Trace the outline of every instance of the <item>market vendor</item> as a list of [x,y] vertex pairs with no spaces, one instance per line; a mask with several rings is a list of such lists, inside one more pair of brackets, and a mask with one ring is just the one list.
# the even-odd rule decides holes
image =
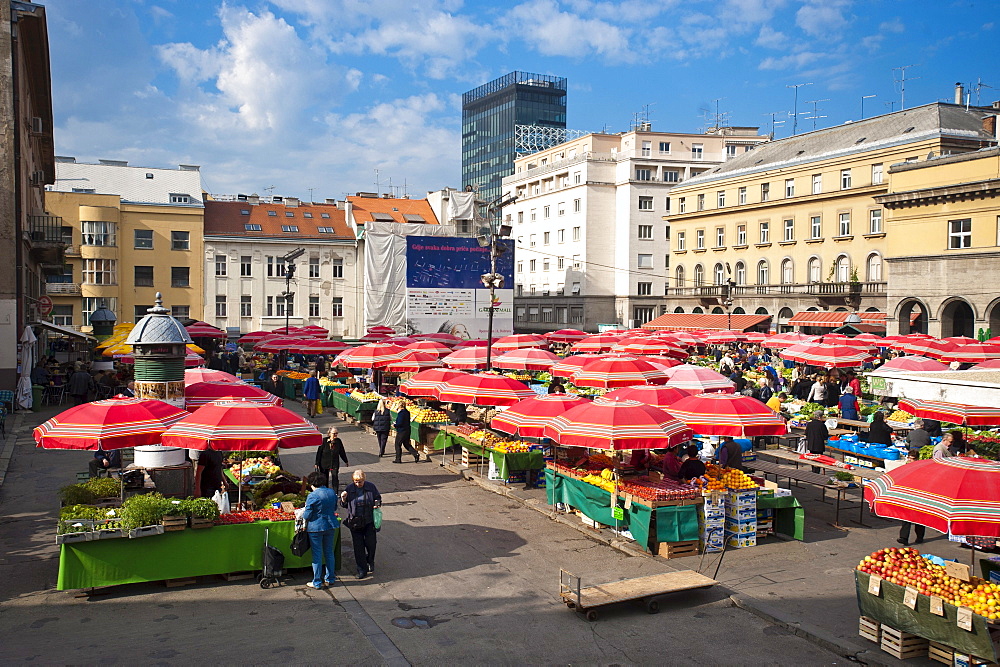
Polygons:
[[813,412],[810,420],[806,427],[805,435],[807,448],[810,454],[822,455],[825,451],[829,433],[824,420],[824,414],[823,410],[817,410]]
[[223,481],[223,458],[221,452],[210,449],[199,451],[195,471],[195,489],[198,497],[212,498],[216,492],[222,489]]
[[839,399],[840,412],[842,419],[857,420],[859,415],[858,410],[858,402],[853,386],[849,385],[844,388],[844,392]]
[[98,449],[89,463],[89,472],[91,478],[97,477],[100,470],[117,469],[122,467],[121,452],[117,449],[106,451],[102,449]]
[[467,405],[463,403],[451,403],[451,411],[449,416],[453,423],[458,424],[464,423],[468,421],[467,409]]
[[873,415],[867,433],[863,433],[862,436],[866,441],[872,444],[881,444],[887,446],[893,445],[893,430],[885,421],[885,414],[881,411],[876,411]]
[[672,447],[667,449],[662,458],[662,472],[670,477],[677,478],[682,465],[681,459],[677,456],[677,447]]
[[742,449],[732,436],[725,436],[717,451],[717,457],[721,466],[738,470],[743,470],[742,454],[743,455]]
[[698,447],[693,444],[688,446],[684,453],[686,457],[680,467],[678,473],[678,478],[683,482],[688,482],[692,479],[705,475],[706,469],[705,465],[698,456]]

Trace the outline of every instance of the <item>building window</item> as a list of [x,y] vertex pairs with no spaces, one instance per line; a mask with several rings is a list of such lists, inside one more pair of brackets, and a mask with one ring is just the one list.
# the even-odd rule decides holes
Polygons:
[[671,151],[671,146],[670,142],[664,142],[660,141],[659,144],[659,153],[665,153],[669,154]]
[[822,237],[822,231],[821,216],[812,216],[810,219],[810,233],[812,239],[818,239]]
[[769,284],[769,267],[766,260],[762,260],[758,263],[757,272],[757,283],[760,285],[765,285]]
[[725,269],[721,263],[717,263],[714,267],[713,271],[714,281],[714,285],[721,285],[725,284],[726,280]]
[[343,317],[343,297],[334,297],[332,300],[332,317]]
[[671,183],[678,183],[680,180],[680,172],[677,170],[663,170],[663,178],[664,182]]
[[565,231],[564,229],[560,229],[558,230],[557,231],[557,243],[563,243],[565,240]]
[[678,266],[675,270],[675,287],[682,288],[686,287],[685,282],[685,272],[683,266]]
[[704,268],[701,264],[697,264],[694,268],[694,281],[695,287],[700,287],[704,285],[705,281]]
[[581,238],[581,227],[577,226],[572,228],[572,241],[579,241]]
[[542,321],[551,323],[555,321],[554,310],[552,307],[542,307],[541,309]]
[[518,213],[517,211],[517,223],[519,224],[523,224],[524,217],[524,213],[523,211],[519,211]]
[[822,194],[822,174],[813,174],[812,177],[812,194]]
[[745,205],[747,202],[747,187],[740,187],[738,190],[738,205]]
[[134,286],[154,286],[154,270],[153,266],[134,266]]
[[282,232],[289,233],[296,233],[300,230],[297,225],[282,225],[281,228]]
[[811,283],[816,283],[821,282],[821,274],[822,268],[820,258],[814,257],[808,261],[808,281]]
[[640,269],[653,269],[653,254],[638,254],[637,259],[637,267]]
[[781,268],[781,282],[784,284],[792,284],[794,280],[793,263],[791,259],[786,259],[782,261]]
[[835,267],[835,271],[836,281],[844,283],[848,282],[850,275],[850,258],[846,255],[842,255],[836,260]]
[[111,222],[91,221],[84,221],[82,224],[82,244],[88,246],[116,246],[116,224]]
[[82,297],[81,322],[89,325],[90,317],[98,308],[106,307],[113,312],[118,312],[117,302],[117,298],[113,297],[108,298],[100,297]]
[[870,221],[870,227],[869,234],[878,234],[882,233],[882,209],[873,209],[869,211]]
[[329,219],[330,218],[330,214],[326,212],[321,212],[321,218],[325,219]]
[[638,199],[638,210],[645,211],[653,211],[653,197],[645,196],[640,196]]
[[252,256],[240,256],[240,275],[243,277],[248,277],[252,276]]
[[547,232],[543,232],[543,245],[549,245],[550,243],[550,232],[545,231]]
[[266,296],[266,316],[271,318],[274,314],[274,296]]
[[841,169],[841,189],[847,189],[851,188],[852,180],[851,169]]
[[294,217],[294,212],[288,211],[285,212],[285,217],[292,218]]
[[218,277],[224,277],[228,275],[228,263],[226,255],[215,255],[215,275]]
[[643,157],[647,157],[651,156],[651,141],[642,141],[641,150],[641,154]]
[[697,194],[697,210],[702,212],[705,208],[705,194]]
[[654,318],[655,314],[655,307],[651,306],[638,306],[633,308],[633,317],[635,326],[640,326],[648,322]]
[[320,278],[320,261],[319,257],[310,257],[308,267],[308,278]]
[[678,232],[676,236],[677,244],[677,250],[681,251],[686,249],[686,232]]
[[68,304],[66,305],[53,305],[51,315],[53,324],[60,326],[73,327],[73,304]]
[[137,322],[141,319],[148,313],[148,309],[152,307],[148,305],[134,305],[133,309],[135,321]]
[[669,214],[671,211],[671,198],[666,196],[665,201],[665,212]]
[[883,181],[883,163],[877,163],[872,165],[872,171],[871,169],[872,179],[872,184],[875,185],[881,184]]
[[529,236],[529,246],[531,247],[535,247],[536,245],[536,239],[537,235],[536,234],[532,234],[530,235]]
[[174,318],[181,319],[190,319],[190,306],[182,305],[177,305],[175,306],[171,306],[171,314]]
[[240,297],[240,317],[244,318],[248,318],[252,316],[252,297],[248,295],[244,295]]
[[544,258],[542,262],[542,270],[546,272],[549,271],[550,267],[550,261],[548,258]]
[[971,247],[971,219],[961,219],[959,220],[953,220],[949,221],[949,249],[962,249]]
[[704,155],[704,149],[703,144],[692,144],[692,160],[702,160]]
[[735,277],[735,281],[737,285],[742,285],[746,284],[746,265],[742,262],[738,262],[736,265]]
[[533,259],[529,260],[529,271],[531,272],[535,272],[537,267],[537,261],[536,259]]
[[244,224],[245,231],[261,231],[262,229],[261,224],[249,223]]
[[795,193],[795,183],[794,179],[785,179],[785,197],[788,198],[794,197]]
[[267,210],[267,215],[270,217],[277,217],[277,212],[273,210],[269,210],[268,212]]
[[191,202],[190,196],[186,194],[181,194],[173,193],[169,195],[169,200],[171,204],[187,204]]
[[717,208],[725,208],[725,191],[721,190],[717,192]]
[[770,243],[769,230],[769,222],[760,222],[759,239],[759,243],[763,244]]
[[787,219],[783,221],[783,241],[794,241],[794,219]]
[[580,255],[573,255],[571,259],[572,264],[571,265],[571,269],[579,270],[582,266],[581,262]]
[[762,183],[760,187],[761,189],[761,193],[760,202],[766,202],[769,200],[770,184],[768,183]]
[[557,258],[557,269],[561,270],[565,268],[565,259],[562,255]]
[[227,317],[227,297],[224,295],[216,295],[215,300],[215,316],[218,318],[223,318]]
[[84,259],[83,284],[98,285],[117,285],[116,260],[104,259]]
[[314,218],[313,217],[313,214],[310,212],[302,212],[303,218],[310,219]]
[[726,145],[725,148],[725,154],[727,159],[729,159],[736,156],[737,152],[737,145]]
[[332,277],[335,278],[344,278],[343,265],[343,259],[334,259],[331,261]]
[[652,293],[652,282],[637,282],[637,296],[650,296]]
[[546,219],[550,218],[550,206],[547,205],[543,207],[543,218]]
[[746,232],[747,228],[745,224],[737,225],[737,234],[736,245],[741,246],[747,246],[747,234]]
[[185,251],[190,250],[190,232],[184,231],[171,231],[171,249],[174,250]]
[[310,296],[308,304],[308,316],[312,318],[319,317],[320,313],[320,309],[319,296]]
[[721,248],[725,246],[725,227],[717,227],[716,230],[716,247]]
[[653,239],[653,225],[638,225],[638,239]]
[[153,230],[134,229],[134,249],[153,249]]
[[705,230],[700,229],[696,231],[696,249],[705,249]]
[[560,201],[557,205],[557,215],[560,216],[564,216],[565,214],[565,203]]
[[[317,232],[324,234],[334,234],[334,228],[332,227],[321,226],[317,228]],[[469,221],[459,221],[463,223],[467,223]],[[463,230],[458,230],[461,231]]]
[[266,273],[267,277],[284,277],[286,270],[286,265],[280,258],[272,256],[266,256],[267,269]]
[[190,271],[189,267],[171,267],[171,287],[179,288],[190,287]]
[[648,168],[636,168],[635,173],[635,180],[644,181],[648,181],[652,180],[652,171]]
[[866,280],[870,282],[878,282],[882,281],[882,262],[881,257],[878,253],[873,253],[867,258],[866,267]]
[[582,203],[581,199],[574,199],[573,204],[573,209],[575,213],[577,213],[581,212],[582,208]]
[[851,226],[850,213],[839,213],[839,222],[838,235],[842,237],[851,235]]

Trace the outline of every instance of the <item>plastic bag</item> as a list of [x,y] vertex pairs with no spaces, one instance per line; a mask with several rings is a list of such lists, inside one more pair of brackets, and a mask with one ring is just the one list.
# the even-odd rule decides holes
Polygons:
[[807,453],[807,442],[806,438],[802,437],[799,441],[796,452],[800,454],[804,454]]
[[382,523],[382,509],[378,507],[372,509],[373,515],[373,520],[376,531],[380,531]]
[[221,490],[217,490],[211,499],[218,505],[221,514],[227,514],[231,512],[231,508],[229,500],[228,494],[223,494]]
[[316,402],[316,406],[315,413],[318,415],[323,414],[323,404],[322,399],[317,399]]

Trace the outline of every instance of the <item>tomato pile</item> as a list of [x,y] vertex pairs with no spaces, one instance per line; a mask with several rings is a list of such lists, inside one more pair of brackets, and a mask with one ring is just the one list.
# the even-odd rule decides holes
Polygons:
[[217,519],[215,523],[221,525],[251,523],[255,520],[246,514],[249,513],[241,512],[233,512],[235,513],[223,514]]
[[279,521],[294,520],[294,514],[288,513],[278,509],[268,508],[263,510],[233,512],[221,515],[216,523],[221,525],[251,523],[258,520],[265,521]]
[[699,498],[701,494],[700,490],[669,479],[665,479],[658,481],[621,481],[618,486],[625,492],[642,499],[660,501]]

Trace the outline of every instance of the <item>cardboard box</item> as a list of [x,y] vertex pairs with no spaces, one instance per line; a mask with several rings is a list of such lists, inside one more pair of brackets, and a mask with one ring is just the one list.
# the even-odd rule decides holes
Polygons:
[[729,547],[738,548],[752,547],[756,546],[756,533],[749,535],[732,535],[727,533],[726,539],[726,543]]
[[774,515],[774,509],[757,509],[756,514],[758,520],[766,518],[772,518]]
[[726,520],[744,521],[755,520],[757,519],[757,511],[755,506],[753,507],[727,507],[725,511],[725,516]]
[[727,509],[731,507],[751,507],[756,508],[757,490],[741,490],[739,491],[731,491],[727,494],[726,503]]
[[779,488],[775,490],[775,497],[791,497],[793,492],[789,489]]
[[757,525],[756,520],[746,521],[739,521],[727,520],[725,524],[725,533],[728,535],[745,535],[756,534],[756,529]]

